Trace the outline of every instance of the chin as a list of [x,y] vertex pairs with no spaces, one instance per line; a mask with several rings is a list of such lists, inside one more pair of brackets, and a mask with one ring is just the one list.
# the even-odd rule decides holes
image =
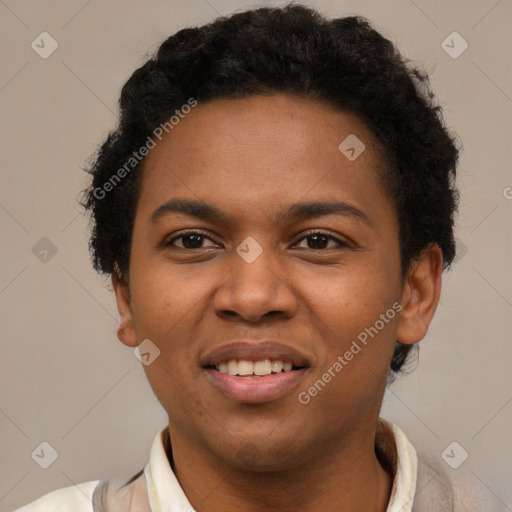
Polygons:
[[236,467],[240,470],[247,471],[265,473],[280,471],[284,471],[295,468],[298,464],[302,464],[307,452],[303,445],[298,445],[296,442],[292,443],[288,440],[277,441],[273,443],[269,443],[268,436],[266,439],[256,440],[249,440],[245,442],[241,442],[236,446],[228,448],[225,445],[221,456],[226,464]]

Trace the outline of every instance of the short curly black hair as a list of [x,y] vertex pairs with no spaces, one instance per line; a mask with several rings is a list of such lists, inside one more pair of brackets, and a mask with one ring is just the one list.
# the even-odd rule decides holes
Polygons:
[[[154,130],[193,99],[199,103],[218,98],[240,98],[252,95],[283,93],[323,102],[338,110],[353,113],[364,122],[377,141],[379,153],[385,164],[384,182],[395,204],[398,218],[401,264],[403,278],[412,263],[429,245],[438,244],[442,251],[444,268],[450,265],[455,255],[453,227],[458,195],[454,182],[459,153],[455,137],[445,128],[441,106],[435,104],[427,73],[412,66],[400,53],[393,43],[375,30],[367,19],[361,16],[349,16],[330,20],[311,8],[293,2],[282,8],[260,8],[221,17],[201,27],[181,29],[163,42],[152,58],[134,72],[123,87],[119,101],[120,117],[118,125],[91,159],[87,170],[92,176],[92,182],[84,192],[82,204],[92,217],[90,245],[94,269],[110,275],[115,271],[123,278],[128,276],[132,231],[144,158],[134,159],[135,151],[146,144]],[[403,366],[412,346],[397,342],[390,369],[390,382]]]

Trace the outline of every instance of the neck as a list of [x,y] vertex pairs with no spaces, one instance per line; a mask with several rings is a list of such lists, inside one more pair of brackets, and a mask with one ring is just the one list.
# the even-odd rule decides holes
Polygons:
[[375,429],[364,434],[358,428],[343,436],[344,440],[336,445],[329,443],[329,449],[323,452],[310,450],[292,467],[277,471],[236,468],[224,460],[200,448],[198,444],[183,436],[179,430],[170,428],[172,449],[170,457],[176,477],[196,512],[259,512],[266,510],[295,511],[299,509],[308,510],[364,512],[386,512],[392,485],[392,475],[388,474],[380,464],[375,454]]

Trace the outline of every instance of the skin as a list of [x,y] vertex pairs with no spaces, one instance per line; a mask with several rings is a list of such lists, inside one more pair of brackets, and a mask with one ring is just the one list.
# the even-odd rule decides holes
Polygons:
[[[406,279],[401,280],[397,217],[394,206],[378,175],[380,160],[371,134],[358,117],[310,100],[277,94],[239,99],[221,99],[199,104],[150,152],[145,163],[132,239],[129,286],[114,273],[112,277],[120,316],[118,338],[131,348],[148,338],[161,349],[160,357],[144,368],[153,391],[168,414],[173,468],[193,507],[199,512],[280,510],[335,511],[386,511],[393,479],[380,465],[374,451],[375,431],[395,342],[414,343],[424,338],[440,297],[442,258],[440,248],[433,244],[414,262]],[[282,341],[305,355],[311,363],[298,386],[272,402],[257,404],[238,403],[225,397],[209,380],[199,362],[213,348],[238,339]],[[307,391],[366,328],[373,324],[398,300],[403,308],[306,406],[297,400],[298,392]],[[368,223],[354,216],[336,214],[291,221],[278,214],[294,202],[340,200],[356,207],[368,217]],[[229,214],[227,222],[207,221],[172,212],[153,223],[150,216],[160,205],[173,198],[204,200]],[[367,146],[355,161],[349,161],[337,147],[352,132]],[[255,239],[264,252],[250,265],[235,250],[248,235]],[[324,238],[317,247],[307,233],[317,229],[348,244]],[[207,234],[198,240],[177,237],[188,229],[199,229]]]

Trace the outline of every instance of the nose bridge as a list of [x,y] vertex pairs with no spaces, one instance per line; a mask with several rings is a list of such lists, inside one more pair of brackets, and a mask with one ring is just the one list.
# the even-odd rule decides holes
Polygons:
[[214,302],[216,311],[220,313],[229,311],[247,319],[257,319],[270,312],[282,312],[287,316],[292,316],[297,306],[295,296],[290,287],[286,282],[283,275],[283,268],[279,263],[277,255],[269,243],[265,244],[261,236],[259,241],[251,236],[247,236],[236,248],[231,254],[230,269],[216,295]]

